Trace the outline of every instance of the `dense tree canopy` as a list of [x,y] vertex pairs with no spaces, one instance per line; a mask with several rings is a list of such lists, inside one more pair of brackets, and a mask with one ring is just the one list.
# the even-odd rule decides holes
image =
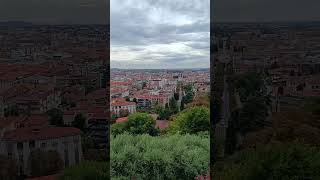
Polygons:
[[282,143],[298,141],[301,143],[312,145],[316,145],[320,144],[320,121],[315,117],[311,114],[300,109],[293,109],[282,112],[274,113],[269,126],[258,131],[252,132],[247,134],[244,139],[243,146],[248,147],[255,146],[261,144],[266,144],[276,142],[282,142]]
[[199,96],[195,98],[194,101],[188,104],[187,103],[187,107],[203,106],[208,107],[209,109],[210,105],[210,100],[209,96]]
[[64,170],[64,172],[61,178],[59,179],[64,180],[103,180],[110,179],[109,176],[109,167],[107,163],[105,162],[82,162],[81,164],[76,166],[70,167]]
[[128,179],[132,178],[145,180],[153,179],[157,180],[168,179],[194,179],[197,175],[206,173],[209,166],[210,145],[208,136],[192,135],[179,135],[177,134],[169,136],[158,136],[154,137],[147,135],[142,135],[134,136],[127,134],[123,134],[111,139],[111,175],[112,179]]
[[117,135],[126,132],[136,135],[141,134],[157,135],[157,131],[155,127],[155,121],[149,114],[145,113],[134,113],[129,116],[127,122],[117,123],[113,125],[112,124],[111,131],[112,135]]
[[79,130],[84,130],[86,126],[86,117],[82,114],[77,114],[75,117],[73,123],[72,121],[72,126],[81,129]]
[[275,145],[264,146],[254,149],[247,149],[237,153],[229,158],[222,164],[216,164],[214,171],[215,175],[215,179],[230,179],[245,180],[268,179],[279,179],[283,180],[302,179],[320,179],[320,148],[296,144],[284,144],[280,145],[273,144]]
[[55,125],[63,125],[63,112],[59,109],[53,108],[55,109],[52,109],[48,111],[47,112],[48,117],[49,115],[50,124]]
[[157,115],[158,113],[158,118],[161,120],[165,120],[169,119],[169,118],[172,114],[169,108],[163,108],[162,106],[158,106],[155,111],[156,111]]
[[210,113],[208,108],[204,107],[192,107],[187,109],[186,109],[181,112],[174,117],[170,127],[169,132],[174,133],[181,133],[183,134],[188,133],[192,134],[193,133],[197,133],[203,131],[209,131],[210,125]]
[[265,89],[265,85],[264,78],[262,74],[254,73],[246,73],[244,74],[236,77],[233,85],[237,90],[239,92],[240,96],[242,102],[245,102],[248,97],[255,96],[262,96],[263,90]]

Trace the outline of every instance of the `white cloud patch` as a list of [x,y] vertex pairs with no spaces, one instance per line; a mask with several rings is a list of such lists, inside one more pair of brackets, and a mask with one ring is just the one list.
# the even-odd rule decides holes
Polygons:
[[210,32],[209,6],[210,0],[140,0],[111,0],[111,22],[110,26],[111,32],[111,67],[124,68],[180,68],[203,67],[209,67],[209,52],[210,48],[209,41]]

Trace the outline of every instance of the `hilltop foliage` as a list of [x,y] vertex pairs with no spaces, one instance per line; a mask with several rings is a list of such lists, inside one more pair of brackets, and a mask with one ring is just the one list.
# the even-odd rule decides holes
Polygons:
[[209,165],[209,156],[210,148],[209,137],[206,135],[181,135],[177,134],[168,136],[158,136],[154,137],[147,135],[142,135],[134,136],[127,134],[123,134],[111,139],[111,175],[112,179],[127,179],[131,178],[140,179],[153,179],[157,180],[168,179],[194,179],[197,175],[202,174],[207,172]]

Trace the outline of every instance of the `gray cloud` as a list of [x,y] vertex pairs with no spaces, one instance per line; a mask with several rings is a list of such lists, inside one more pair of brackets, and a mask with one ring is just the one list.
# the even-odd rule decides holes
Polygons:
[[210,19],[209,0],[138,0],[111,0],[111,23],[110,27],[111,31],[111,66],[123,68],[150,68],[150,66],[154,68],[172,68],[209,67],[209,53]]

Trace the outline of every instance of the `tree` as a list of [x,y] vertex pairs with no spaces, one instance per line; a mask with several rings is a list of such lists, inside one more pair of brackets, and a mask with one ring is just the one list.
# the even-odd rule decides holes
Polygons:
[[109,172],[109,168],[108,163],[104,162],[83,162],[80,164],[75,166],[69,167],[65,169],[61,178],[61,180],[68,180],[72,179],[81,180],[92,180],[90,179],[97,180],[110,179]]
[[137,104],[137,99],[135,98],[133,98],[133,102],[136,102]]
[[56,151],[51,151],[53,150],[47,151],[43,151],[39,149],[32,151],[30,156],[31,168],[31,175],[34,176],[44,176],[58,173],[59,172],[63,169],[63,161],[59,155],[60,154]]
[[184,98],[182,98],[180,107],[180,111],[181,111],[185,109],[185,105]]
[[130,99],[127,95],[125,98],[126,101],[130,101]]
[[185,102],[185,104],[191,103],[192,102],[194,97],[193,84],[189,84],[185,86],[184,89],[186,94],[183,98],[183,102]]
[[263,74],[255,73],[254,71],[253,73],[249,72],[251,73],[246,73],[242,75],[236,77],[235,80],[234,85],[237,90],[238,91],[242,102],[244,102],[246,101],[248,97],[255,96],[262,96],[265,94],[261,94],[266,87],[265,88],[265,84]]
[[249,98],[240,111],[240,113],[238,121],[238,127],[241,133],[244,134],[260,129],[266,125],[266,119],[268,111],[268,107],[264,98],[264,97],[255,96]]
[[116,121],[117,117],[118,116],[114,113],[112,113],[111,116],[111,123],[114,123]]
[[185,109],[185,110],[181,112],[175,117],[174,117],[170,127],[169,128],[169,132],[174,133],[181,133],[183,134],[188,133],[192,134],[197,133],[203,131],[209,131],[210,127],[210,113],[208,108],[204,107],[193,107],[191,108]]
[[84,134],[81,134],[81,142],[82,148],[84,155],[87,151],[88,153],[88,150],[93,148],[95,147],[93,139],[88,136]]
[[83,114],[79,113],[81,114],[77,114],[75,117],[73,123],[72,121],[72,126],[78,128],[83,131],[84,129],[85,131],[86,125],[86,118]]
[[121,122],[123,123],[116,123],[111,126],[111,135],[116,136],[125,132],[128,128],[125,122]]
[[121,133],[126,132],[127,132],[134,135],[142,134],[157,135],[158,133],[156,128],[155,127],[155,121],[149,114],[145,113],[134,113],[129,116],[127,122],[117,123],[113,125],[112,124],[112,128],[111,132],[116,133],[112,135],[116,135]]
[[171,114],[174,114],[178,112],[178,107],[177,102],[175,98],[171,98],[169,104],[169,108],[171,112]]
[[188,107],[203,106],[208,107],[209,109],[210,105],[210,100],[209,96],[198,96],[200,97],[196,97],[193,102],[190,103],[186,106]]
[[192,102],[194,98],[194,94],[191,92],[187,92],[185,96],[183,97],[183,101],[187,104]]
[[297,109],[293,108],[293,109],[281,112],[274,113],[272,117],[270,126],[268,126],[258,131],[252,132],[247,134],[244,138],[243,143],[243,147],[255,147],[262,144],[266,144],[278,142],[284,143],[293,142],[297,141],[302,144],[312,145],[316,145],[320,144],[320,131],[318,127],[320,127],[320,122],[317,117],[315,117],[307,111],[301,108]]
[[47,115],[48,115],[50,120],[50,124],[53,125],[59,126],[63,125],[63,113],[60,109],[54,108],[52,109],[48,111],[47,110]]
[[216,163],[214,170],[215,174],[213,179],[233,179],[244,180],[267,179],[282,179],[286,180],[297,179],[320,179],[320,151],[319,147],[314,147],[298,144],[271,144],[273,145],[262,146],[255,149],[250,148],[239,152],[228,158],[222,164]]
[[155,110],[158,115],[158,118],[161,120],[165,120],[169,119],[170,115],[171,117],[171,113],[169,109],[170,108],[164,108],[161,106],[156,107],[156,110]]
[[111,165],[110,169],[111,179],[194,179],[197,175],[204,174],[208,171],[209,166],[210,146],[210,141],[208,136],[192,135],[187,134],[185,135],[181,135],[177,134],[169,136],[158,136],[154,137],[147,135],[142,135],[134,136],[127,134],[123,134],[111,139],[110,144],[110,153]]
[[144,89],[146,87],[147,83],[145,82],[143,82],[142,85],[142,89]]
[[176,101],[179,100],[179,93],[175,92],[177,93],[174,93],[174,97]]
[[120,117],[127,117],[129,115],[129,111],[126,109],[120,109],[119,113]]

